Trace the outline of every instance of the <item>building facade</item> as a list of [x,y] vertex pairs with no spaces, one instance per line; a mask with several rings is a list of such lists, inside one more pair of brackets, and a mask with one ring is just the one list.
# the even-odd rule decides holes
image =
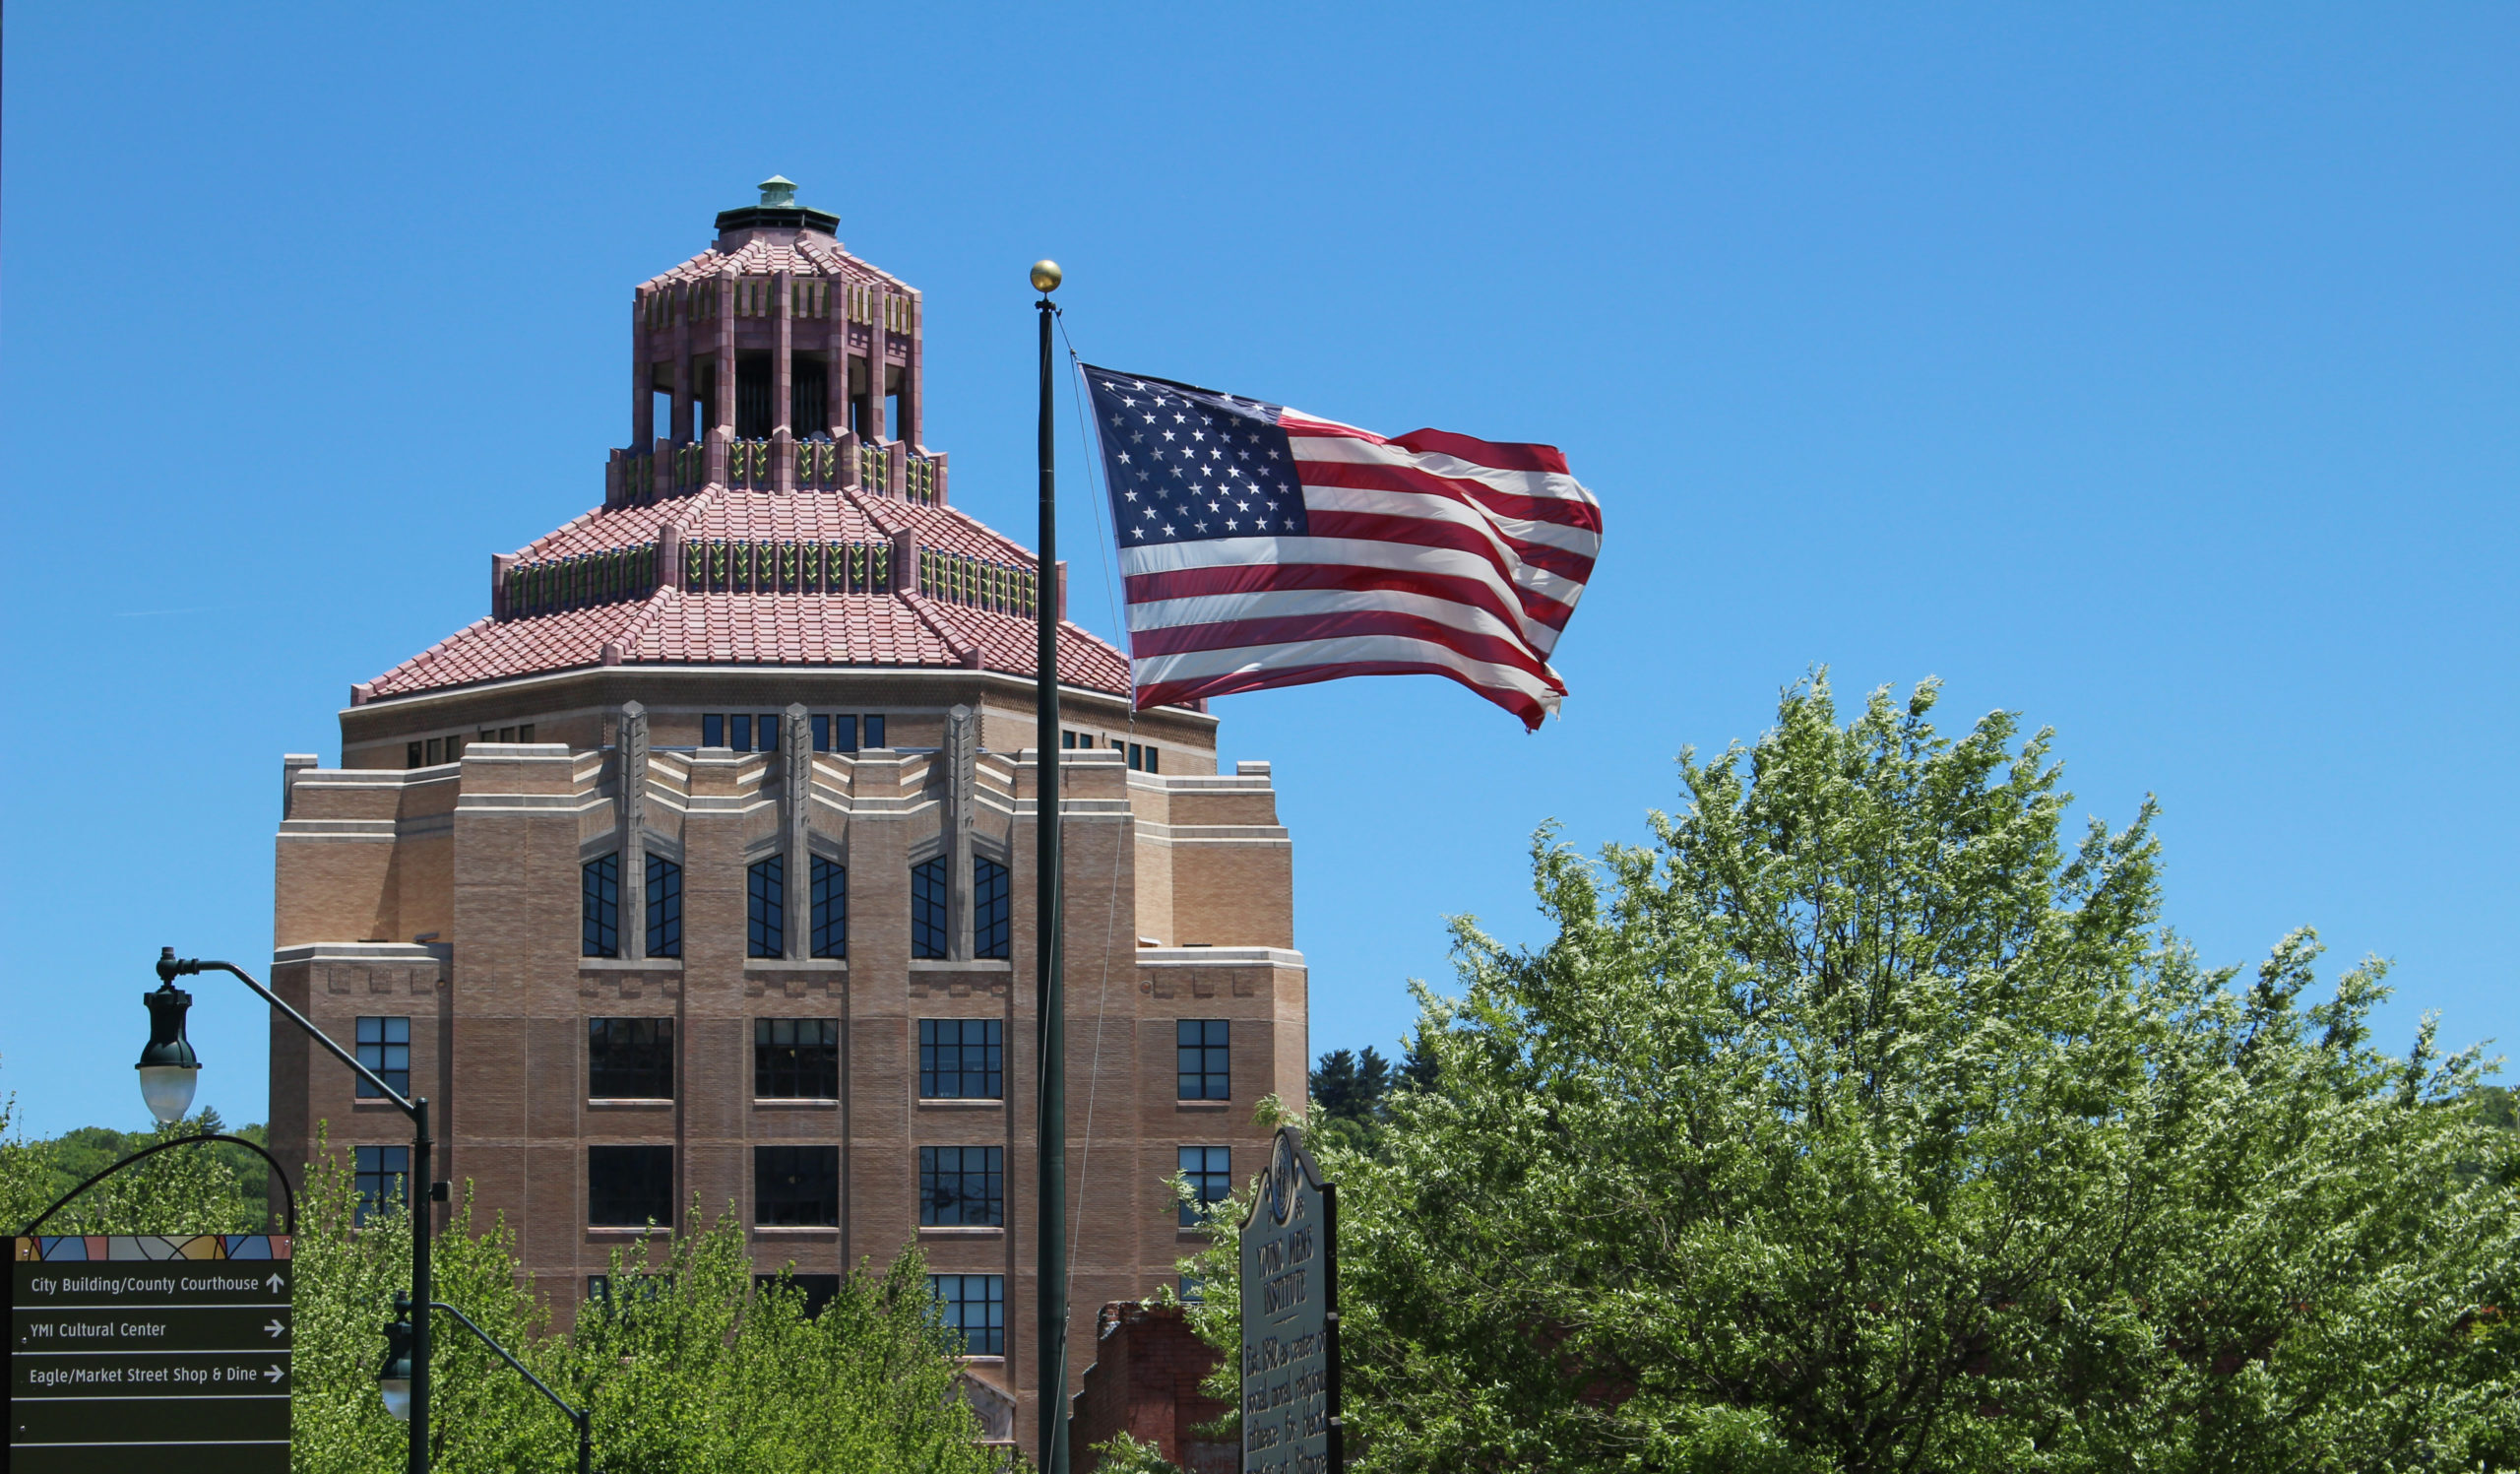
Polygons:
[[[920,444],[920,295],[841,248],[835,217],[800,207],[775,178],[758,206],[722,213],[712,249],[637,288],[632,304],[632,442],[605,461],[603,504],[492,565],[488,615],[368,682],[341,714],[341,767],[286,756],[277,861],[276,989],[436,1110],[440,1176],[514,1226],[523,1262],[564,1320],[598,1295],[613,1249],[661,1259],[655,1233],[732,1211],[750,1235],[758,1273],[791,1267],[809,1290],[858,1263],[922,1249],[947,1319],[966,1330],[974,1400],[996,1438],[1033,1439],[1035,827],[1035,600],[1034,554],[950,505],[946,456]],[[1177,1170],[1214,1196],[1264,1163],[1257,1098],[1303,1096],[1307,975],[1292,942],[1290,845],[1265,762],[1218,772],[1215,718],[1199,708],[1132,709],[1120,652],[1062,620],[1064,936],[1073,1305],[1144,1299],[1195,1241],[1166,1183]],[[406,1191],[407,1125],[290,1030],[273,1031],[272,1134],[282,1161],[310,1161],[320,1138],[380,1203]],[[1070,1392],[1096,1354],[1092,1315],[1072,1326]]]

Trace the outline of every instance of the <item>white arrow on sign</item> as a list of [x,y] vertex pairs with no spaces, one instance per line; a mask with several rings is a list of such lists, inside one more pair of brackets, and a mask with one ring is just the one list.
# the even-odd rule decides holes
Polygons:
[[286,1286],[286,1282],[275,1272],[269,1277],[268,1284],[273,1294],[280,1294]]
[[266,1368],[265,1376],[269,1380],[275,1383],[285,1376],[284,1370],[277,1366]]
[[276,1339],[282,1337],[286,1333],[287,1327],[275,1316],[264,1328],[270,1336]]

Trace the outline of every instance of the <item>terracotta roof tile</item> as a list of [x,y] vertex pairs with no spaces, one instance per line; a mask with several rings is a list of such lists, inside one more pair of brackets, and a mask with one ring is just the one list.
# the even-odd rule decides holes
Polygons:
[[914,290],[896,277],[835,247],[826,247],[806,239],[776,241],[757,235],[731,252],[723,252],[715,246],[641,285],[645,288],[711,279],[727,269],[743,276],[788,271],[800,276],[852,277],[885,283],[907,293]]
[[890,595],[687,594],[664,589],[624,655],[633,662],[678,664],[768,664],[959,667],[961,657],[900,599]]
[[508,621],[479,620],[391,670],[371,683],[374,696],[383,697],[599,663],[601,647],[641,614],[641,605],[624,603]]
[[516,555],[519,561],[525,563],[656,542],[661,526],[692,508],[696,498],[682,496],[650,504],[598,509],[587,513],[520,549]]
[[853,500],[827,492],[801,492],[788,496],[736,491],[713,499],[684,524],[683,536],[687,541],[733,540],[822,541],[864,544],[889,541],[889,531],[879,526]]

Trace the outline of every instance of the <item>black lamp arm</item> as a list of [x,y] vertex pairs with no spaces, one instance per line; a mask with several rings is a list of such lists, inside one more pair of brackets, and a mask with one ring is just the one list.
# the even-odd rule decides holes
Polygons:
[[415,1104],[392,1087],[299,1012],[243,970],[225,961],[172,958],[170,947],[156,965],[161,982],[170,983],[174,977],[192,975],[212,970],[223,971],[238,979],[357,1074],[416,1123],[421,1119]]
[[537,1389],[574,1422],[583,1423],[587,1415],[567,1402],[458,1308],[444,1302],[432,1301],[431,1308],[451,1314]]
[[294,1193],[281,1165],[264,1147],[244,1138],[225,1134],[206,1133],[160,1142],[114,1163],[92,1177],[49,1205],[21,1231],[21,1237],[32,1237],[46,1219],[90,1187],[111,1175],[160,1151],[202,1143],[219,1142],[243,1146],[264,1158],[283,1189],[284,1208],[284,1232],[293,1239],[296,1227]]

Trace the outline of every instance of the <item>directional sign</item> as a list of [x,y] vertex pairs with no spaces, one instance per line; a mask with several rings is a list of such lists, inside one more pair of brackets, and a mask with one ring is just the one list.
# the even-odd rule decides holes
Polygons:
[[292,1329],[290,1241],[279,1235],[50,1236],[15,1239],[11,1280],[8,1403],[11,1469],[17,1474],[157,1466],[196,1474],[285,1474],[289,1463]]
[[1336,1253],[1336,1187],[1322,1180],[1293,1127],[1282,1126],[1275,1139],[1269,1170],[1241,1231],[1240,1309],[1242,1469],[1245,1474],[1340,1474],[1344,1461],[1339,1364]]

